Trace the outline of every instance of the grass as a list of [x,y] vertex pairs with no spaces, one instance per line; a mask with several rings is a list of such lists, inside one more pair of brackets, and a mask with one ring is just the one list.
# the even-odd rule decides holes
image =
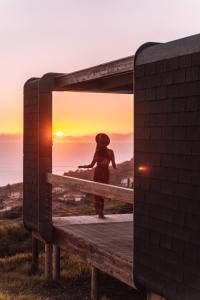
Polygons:
[[17,253],[23,253],[28,251],[30,252],[31,247],[31,243],[30,234],[23,226],[21,221],[19,220],[15,220],[9,221],[11,220],[0,221],[0,257],[15,255]]
[[[31,265],[31,253],[22,253],[9,257],[0,258],[0,283],[1,299],[3,296],[7,299],[18,299],[16,300],[29,299],[31,300],[38,299],[44,300],[49,299],[54,299],[58,300],[65,299],[89,299],[89,292],[88,287],[90,272],[89,268],[78,256],[70,255],[66,255],[62,257],[62,264],[61,281],[58,283],[52,283],[45,280],[42,271],[44,268],[44,258],[42,254],[40,257],[40,263],[41,269],[38,275],[31,275],[30,269]],[[82,291],[84,291],[83,298],[82,298]],[[67,294],[69,298],[65,298]]]

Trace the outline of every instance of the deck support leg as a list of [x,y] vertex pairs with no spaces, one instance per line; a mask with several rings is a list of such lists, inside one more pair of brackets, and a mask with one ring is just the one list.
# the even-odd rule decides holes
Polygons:
[[151,292],[150,291],[147,295],[147,300],[168,300],[159,295]]
[[39,269],[39,243],[38,239],[36,239],[33,235],[32,233],[32,264],[31,269],[33,274],[34,274],[38,273]]
[[48,280],[52,280],[52,244],[47,244],[46,242],[45,247],[45,278]]
[[98,284],[99,270],[96,268],[92,266],[91,281],[91,299],[94,300],[98,300]]
[[60,279],[60,248],[58,246],[54,245],[53,246],[53,280],[57,281],[58,280]]

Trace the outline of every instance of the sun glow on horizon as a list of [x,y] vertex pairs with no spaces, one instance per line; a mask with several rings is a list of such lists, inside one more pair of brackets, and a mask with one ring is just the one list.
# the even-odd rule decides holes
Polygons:
[[64,132],[62,131],[56,131],[55,134],[55,136],[60,138],[64,137]]
[[133,95],[115,94],[82,93],[72,92],[54,92],[53,97],[53,133],[64,132],[64,137],[56,134],[54,136],[61,140],[71,137],[76,138],[87,136],[95,135],[100,132],[105,132],[108,134],[113,134],[117,133],[124,134],[128,134],[133,131]]

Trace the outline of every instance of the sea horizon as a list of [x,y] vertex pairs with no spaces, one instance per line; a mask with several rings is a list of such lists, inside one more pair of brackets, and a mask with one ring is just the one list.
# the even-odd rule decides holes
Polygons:
[[[78,167],[78,165],[91,163],[94,154],[95,148],[95,144],[86,142],[70,142],[59,143],[55,142],[53,145],[53,173],[61,175],[65,172],[72,170],[75,171]],[[8,184],[13,184],[18,183],[23,181],[23,143],[20,141],[4,141],[0,143],[0,187],[5,186]],[[133,156],[133,144],[130,142],[114,142],[108,146],[109,148],[114,150],[116,161],[117,164],[131,159]]]

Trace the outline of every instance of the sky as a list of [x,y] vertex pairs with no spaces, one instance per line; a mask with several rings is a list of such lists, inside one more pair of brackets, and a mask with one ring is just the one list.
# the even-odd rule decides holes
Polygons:
[[[1,41],[0,45],[1,85],[0,108],[0,134],[16,134],[21,134],[23,130],[23,84],[29,77],[39,77],[48,72],[57,72],[64,73],[78,70],[123,57],[133,55],[139,46],[147,41],[165,42],[198,33],[200,22],[199,16],[200,6],[199,0],[102,0],[0,0],[0,35]],[[54,131],[63,131],[65,135],[70,136],[88,135],[100,131],[106,131],[112,133],[126,134],[133,132],[133,97],[129,95],[108,95],[65,93],[54,93],[53,101],[54,109],[53,119]]]

